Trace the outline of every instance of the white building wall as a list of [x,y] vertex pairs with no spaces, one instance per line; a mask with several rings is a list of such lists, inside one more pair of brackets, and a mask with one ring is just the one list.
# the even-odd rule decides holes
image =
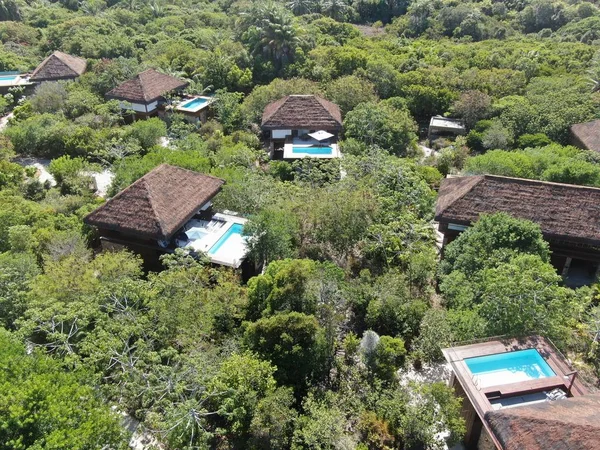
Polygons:
[[272,130],[272,139],[284,139],[292,134],[292,130]]
[[136,112],[138,112],[145,113],[154,111],[157,108],[158,104],[158,100],[147,105],[145,104],[134,103],[124,102],[120,102],[120,107],[123,109],[132,109]]

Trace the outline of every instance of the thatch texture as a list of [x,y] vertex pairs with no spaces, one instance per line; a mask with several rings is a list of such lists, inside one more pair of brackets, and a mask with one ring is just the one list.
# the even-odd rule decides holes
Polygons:
[[337,105],[320,97],[312,95],[290,95],[271,103],[265,107],[262,118],[262,128],[266,130],[283,129],[335,130],[333,131],[341,130],[342,124],[341,111]]
[[581,148],[600,152],[600,120],[594,120],[594,121],[572,125],[571,128],[571,136],[573,144]]
[[166,74],[161,73],[153,69],[149,69],[140,73],[133,78],[121,84],[107,93],[105,97],[136,103],[147,104],[159,99],[164,95],[169,92],[185,88],[188,84],[187,82]]
[[580,186],[488,175],[448,178],[442,181],[439,191],[435,219],[440,222],[468,225],[477,220],[481,214],[500,212],[505,212],[515,217],[530,220],[539,224],[546,238],[591,245],[600,245],[600,189]]
[[158,240],[168,240],[207,202],[218,193],[224,181],[218,178],[164,164],[151,171],[84,218],[84,222],[102,229]]
[[492,431],[502,446],[502,450],[593,450],[600,449],[600,396],[595,394],[527,406],[523,406],[488,412],[485,417]]
[[70,79],[76,78],[84,73],[87,65],[87,60],[66,54],[59,51],[56,51],[41,62],[31,75],[30,80],[37,82]]

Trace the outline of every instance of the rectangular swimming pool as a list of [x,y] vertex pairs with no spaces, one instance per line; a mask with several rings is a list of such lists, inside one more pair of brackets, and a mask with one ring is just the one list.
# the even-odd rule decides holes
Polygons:
[[18,75],[12,75],[8,76],[0,76],[0,81],[14,81],[20,76]]
[[197,110],[208,102],[208,100],[204,98],[195,98],[179,106],[182,108],[193,110]]
[[542,378],[555,376],[556,374],[536,349],[529,349],[490,355],[478,357],[466,358],[464,361],[471,372],[475,376],[477,385],[481,388],[525,381]]
[[234,223],[219,239],[208,251],[209,255],[213,255],[217,253],[232,237],[237,238],[236,240],[242,239],[243,225],[238,223]]
[[292,153],[295,154],[321,155],[333,155],[333,147],[297,147],[293,146],[292,149]]

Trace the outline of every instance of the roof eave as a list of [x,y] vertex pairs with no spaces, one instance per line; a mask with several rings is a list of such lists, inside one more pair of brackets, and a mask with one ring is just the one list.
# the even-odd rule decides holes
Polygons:
[[341,124],[336,125],[333,127],[328,127],[330,126],[325,127],[319,126],[315,127],[314,124],[303,124],[297,125],[299,124],[289,125],[275,125],[263,124],[260,129],[267,130],[285,130],[289,129],[293,130],[304,129],[312,129],[317,128],[320,130],[332,130],[339,131],[343,128]]

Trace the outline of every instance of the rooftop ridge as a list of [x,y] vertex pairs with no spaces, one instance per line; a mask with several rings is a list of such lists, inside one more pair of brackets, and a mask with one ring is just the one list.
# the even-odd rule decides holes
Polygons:
[[549,185],[579,189],[585,190],[600,191],[600,187],[588,186],[571,184],[567,183],[562,183],[550,181],[530,179],[515,177],[511,177],[499,175],[491,174],[482,174],[478,175],[465,175],[465,177],[478,177],[476,176],[492,179],[509,180],[525,184],[532,184]]

